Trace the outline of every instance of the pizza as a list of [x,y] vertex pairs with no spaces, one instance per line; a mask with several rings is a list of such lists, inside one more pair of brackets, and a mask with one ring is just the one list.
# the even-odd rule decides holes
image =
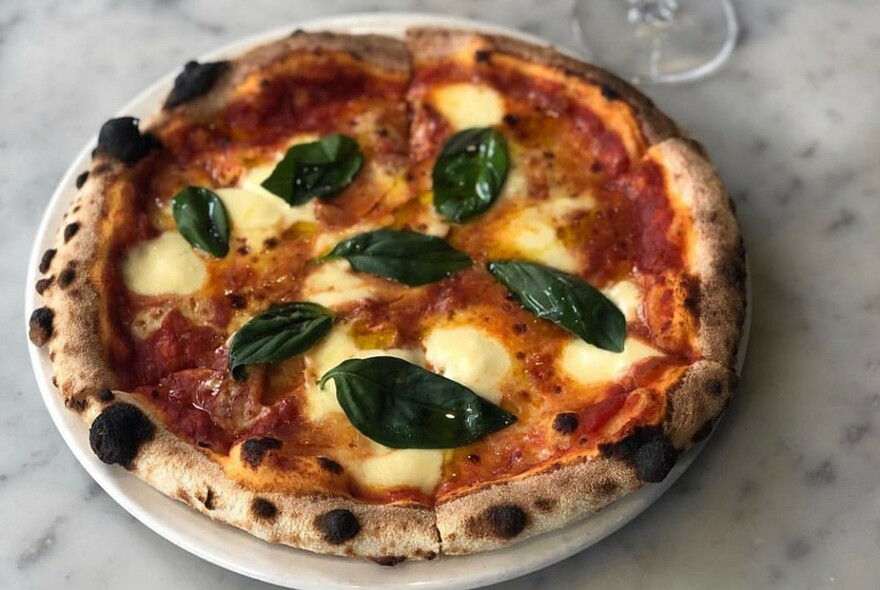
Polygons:
[[89,425],[90,446],[102,461],[125,468],[170,497],[265,540],[321,553],[365,557],[383,564],[496,549],[577,521],[646,484],[662,481],[685,449],[708,435],[730,399],[746,306],[744,253],[733,206],[704,150],[641,94],[609,73],[543,46],[471,31],[418,28],[399,38],[298,32],[227,62],[187,63],[159,111],[147,122],[120,116],[102,126],[89,170],[77,178],[78,195],[66,214],[54,248],[44,252],[36,288],[42,300],[28,322],[31,342],[47,349],[59,394]]

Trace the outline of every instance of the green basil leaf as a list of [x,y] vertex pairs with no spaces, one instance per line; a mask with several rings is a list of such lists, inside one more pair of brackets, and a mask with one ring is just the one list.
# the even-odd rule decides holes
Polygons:
[[579,337],[586,342],[613,352],[623,352],[626,333],[626,318],[616,305],[597,289],[576,277],[549,267],[527,261],[494,261],[487,265],[489,272],[517,298],[522,307],[539,317],[550,321]]
[[440,238],[403,230],[380,229],[354,236],[339,243],[319,261],[338,258],[346,258],[355,271],[367,273],[394,280],[409,286],[419,286],[439,280],[471,266],[472,262],[469,256],[457,250]]
[[172,203],[172,213],[179,232],[191,245],[221,259],[229,252],[229,226],[225,207],[217,194],[206,188],[191,186],[183,189],[174,196]]
[[394,356],[346,360],[326,373],[318,383],[322,387],[331,378],[335,382],[337,399],[353,425],[367,437],[388,447],[432,449],[437,448],[452,448],[467,445],[487,435],[505,428],[517,421],[515,416],[478,396],[466,387]]
[[501,191],[507,176],[509,165],[508,152],[504,136],[490,128],[470,128],[458,132],[446,142],[434,166],[432,175],[435,210],[449,220],[460,223],[485,211],[494,203]]
[[251,319],[235,333],[230,342],[228,354],[228,365],[234,379],[240,381],[246,378],[244,366],[248,364],[277,362],[307,351],[330,331],[335,317],[331,311],[318,304],[306,302],[297,302],[277,305]]
[[349,136],[331,133],[318,141],[296,145],[290,148],[268,178],[262,183],[263,187],[286,201],[291,205],[301,205],[316,197],[330,198],[338,194],[351,183],[361,168],[364,160],[356,141]]

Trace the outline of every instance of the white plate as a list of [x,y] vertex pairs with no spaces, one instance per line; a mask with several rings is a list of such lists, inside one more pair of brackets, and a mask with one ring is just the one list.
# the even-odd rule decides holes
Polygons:
[[[699,447],[684,454],[663,483],[648,485],[570,527],[521,542],[507,549],[462,557],[444,557],[431,562],[407,562],[391,568],[377,566],[371,562],[319,555],[261,541],[237,529],[214,522],[177,501],[169,499],[124,470],[101,463],[90,449],[87,429],[77,414],[67,410],[51,381],[52,370],[46,351],[30,344],[30,357],[45,405],[68,446],[85,469],[112,498],[139,521],[178,546],[212,563],[249,577],[300,590],[417,588],[421,590],[451,590],[475,588],[521,576],[565,559],[608,536],[646,509],[676,481],[700,451]],[[429,25],[464,28],[504,34],[546,45],[544,40],[514,30],[483,22],[424,14],[376,13],[320,19],[286,26],[239,41],[200,57],[202,61],[232,57],[251,47],[283,37],[298,28],[353,33],[376,33],[400,37],[409,26]],[[40,301],[33,289],[40,255],[53,244],[64,213],[75,196],[74,179],[80,172],[89,168],[91,150],[97,139],[93,137],[68,169],[50,201],[39,228],[30,258],[25,301],[27,317]],[[119,112],[146,119],[156,110],[172,85],[176,70],[148,88]],[[740,349],[744,354],[747,329]]]

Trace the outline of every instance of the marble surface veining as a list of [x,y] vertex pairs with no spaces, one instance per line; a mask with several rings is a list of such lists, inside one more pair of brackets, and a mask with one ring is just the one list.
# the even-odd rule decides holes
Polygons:
[[[708,80],[687,86],[646,89],[659,105],[707,145],[734,197],[750,255],[754,295],[754,321],[748,361],[735,401],[703,454],[666,496],[624,529],[593,548],[548,569],[496,587],[512,590],[751,588],[878,588],[880,580],[880,179],[880,1],[736,1],[743,25],[742,39],[727,69]],[[123,1],[4,0],[0,5],[0,289],[0,330],[4,335],[0,365],[0,589],[270,588],[209,564],[173,546],[134,520],[95,485],[62,442],[41,402],[28,361],[23,326],[24,264],[41,214],[65,167],[100,124],[142,88],[195,55],[240,37],[295,20],[354,11],[417,10],[473,16],[514,26],[571,48],[570,1],[376,1],[308,0],[295,2],[179,0]]]

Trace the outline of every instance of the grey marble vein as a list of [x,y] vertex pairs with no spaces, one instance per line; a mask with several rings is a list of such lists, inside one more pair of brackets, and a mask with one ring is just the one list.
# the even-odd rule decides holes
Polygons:
[[[736,202],[750,256],[754,294],[754,324],[748,362],[735,400],[702,455],[669,493],[627,527],[596,546],[551,568],[496,587],[511,590],[766,588],[872,590],[880,577],[880,204],[880,2],[873,0],[780,2],[776,0],[735,0],[744,27],[740,44],[726,70],[707,80],[687,86],[647,89],[658,104],[708,147]],[[0,588],[95,588],[214,588],[218,590],[270,588],[209,564],[173,546],[131,518],[92,482],[60,440],[41,402],[28,363],[22,316],[25,262],[42,211],[66,166],[104,119],[152,81],[196,55],[237,38],[297,20],[356,11],[415,10],[474,16],[521,28],[571,48],[570,0],[395,0],[303,0],[296,2],[209,0],[120,1],[4,0],[0,5],[0,207],[0,297],[0,331],[7,336],[0,352]]]

